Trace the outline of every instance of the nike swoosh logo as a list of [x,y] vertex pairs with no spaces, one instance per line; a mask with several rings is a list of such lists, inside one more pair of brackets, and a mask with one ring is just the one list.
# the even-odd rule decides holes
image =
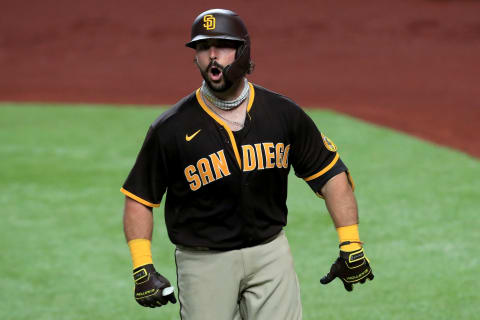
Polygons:
[[188,133],[185,138],[187,142],[188,141],[191,141],[201,130],[201,129],[195,132],[195,133],[189,136]]

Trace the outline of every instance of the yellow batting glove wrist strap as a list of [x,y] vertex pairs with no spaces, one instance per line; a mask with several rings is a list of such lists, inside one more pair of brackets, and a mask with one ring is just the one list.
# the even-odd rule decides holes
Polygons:
[[141,266],[148,264],[153,264],[151,250],[151,241],[147,239],[136,239],[128,241],[128,244],[130,251],[133,263],[133,270]]
[[362,247],[361,245],[362,243],[359,238],[358,224],[336,228],[338,235],[340,244],[340,248],[342,251],[349,252],[361,249]]

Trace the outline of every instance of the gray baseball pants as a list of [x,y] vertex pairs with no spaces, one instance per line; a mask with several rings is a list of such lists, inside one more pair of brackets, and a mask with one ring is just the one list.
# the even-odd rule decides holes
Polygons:
[[273,241],[258,246],[224,252],[214,251],[202,251],[178,246],[175,253],[177,268],[177,280],[181,319],[188,320],[300,320],[302,316],[299,282],[295,271],[291,251],[286,237],[283,230]]

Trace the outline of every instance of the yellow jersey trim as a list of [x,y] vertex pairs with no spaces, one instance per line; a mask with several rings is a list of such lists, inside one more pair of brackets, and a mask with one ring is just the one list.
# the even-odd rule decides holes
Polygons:
[[[221,119],[206,105],[201,96],[201,92],[199,87],[196,92],[196,97],[198,102],[204,111],[217,122],[224,127],[230,139],[236,159],[240,169],[242,169],[242,165],[240,155],[236,141],[234,137],[233,133],[226,123]],[[250,95],[247,107],[247,113],[251,109],[254,99],[254,95],[255,95],[253,86],[249,81],[250,91]]]
[[303,179],[306,181],[310,181],[315,179],[321,176],[331,169],[336,163],[337,162],[339,158],[339,154],[337,153],[332,161],[332,162],[319,172],[309,177]]
[[159,204],[155,204],[147,201],[141,198],[126,190],[123,187],[119,190],[128,197],[140,203],[150,207],[158,207],[161,205]]
[[249,82],[248,83],[249,87],[250,85],[250,94],[248,103],[247,108],[247,112],[250,112],[250,110],[253,104],[255,93],[253,85]]

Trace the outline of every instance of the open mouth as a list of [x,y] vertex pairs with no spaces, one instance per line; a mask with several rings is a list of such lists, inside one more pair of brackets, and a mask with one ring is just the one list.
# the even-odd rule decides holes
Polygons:
[[212,66],[210,69],[210,76],[213,81],[219,81],[222,75],[222,70],[215,66]]

